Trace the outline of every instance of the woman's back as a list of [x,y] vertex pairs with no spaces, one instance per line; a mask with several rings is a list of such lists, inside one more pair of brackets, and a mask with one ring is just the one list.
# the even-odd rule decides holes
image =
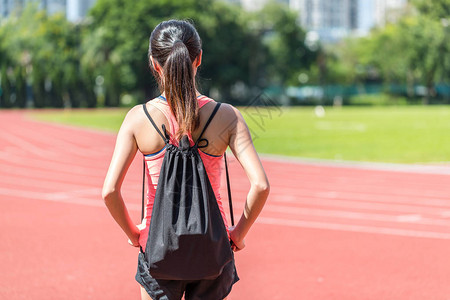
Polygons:
[[[203,138],[208,140],[208,144],[200,150],[206,153],[218,156],[222,155],[229,144],[231,133],[236,130],[237,120],[236,114],[234,108],[224,103],[218,111],[214,119],[203,134]],[[145,116],[140,105],[132,109],[126,119],[130,119],[131,123],[130,129],[134,132],[139,150],[146,155],[157,152],[164,147],[164,142]],[[166,101],[161,96],[153,100],[154,104],[147,103],[147,108],[150,114],[159,128],[164,124],[171,138],[173,144],[177,145],[178,141],[175,135],[177,128],[176,120],[170,112],[170,109]],[[214,108],[215,102],[211,99],[202,95],[198,97],[199,103],[199,126],[191,133],[193,141],[196,141],[206,123]],[[168,119],[169,112],[171,115]]]
[[[227,119],[224,111],[220,111],[223,118],[219,119],[219,111],[213,120],[208,126],[202,137],[205,141],[200,142],[200,146],[207,145],[207,147],[200,148],[199,152],[212,187],[226,228],[228,228],[228,224],[221,200],[220,189],[223,160],[223,154],[211,154],[209,151],[217,150],[216,145],[224,142],[227,138],[227,133],[222,131],[223,126],[222,122]],[[147,184],[147,198],[145,212],[145,217],[142,223],[142,228],[139,243],[144,250],[147,243],[148,233],[157,186],[160,174],[161,166],[164,158],[166,146],[164,145],[161,149],[158,144],[157,147],[144,156],[146,164]],[[164,115],[165,120],[161,123],[167,124],[167,131],[170,137],[170,142],[175,145],[178,145],[178,141],[172,133],[178,131],[178,125],[175,117],[171,112],[167,102],[163,96],[160,96],[146,103],[146,106],[153,114],[155,109]],[[203,109],[204,106],[212,106],[214,109],[216,102],[212,99],[200,94],[197,98],[199,106],[199,115],[202,120],[198,129],[194,133],[194,139],[189,133],[188,135],[191,139],[191,147],[197,140],[199,135],[205,126],[206,121],[211,114],[208,108]],[[139,137],[145,140],[150,138],[150,134]],[[162,125],[155,121],[157,127],[162,129]],[[153,127],[149,131],[157,132]],[[158,135],[156,139],[163,139]],[[221,141],[221,136],[226,139]],[[229,128],[234,125],[230,123]],[[147,120],[148,124],[151,121]]]

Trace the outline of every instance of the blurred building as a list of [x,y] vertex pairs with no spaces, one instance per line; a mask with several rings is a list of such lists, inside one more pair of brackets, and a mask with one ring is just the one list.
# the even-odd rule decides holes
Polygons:
[[[239,4],[243,7],[242,8],[248,11],[253,11],[261,9],[266,3],[274,0],[225,0],[226,2]],[[284,3],[287,5],[289,5],[290,0],[277,0],[277,2]]]
[[331,42],[336,41],[350,34],[358,29],[359,7],[359,0],[335,0],[331,1],[327,0],[290,0],[290,7],[299,12],[300,21],[302,26],[322,41],[327,42]]
[[68,20],[73,22],[77,22],[85,18],[90,8],[95,4],[96,0],[67,0],[67,5],[66,16]]
[[61,13],[65,13],[66,9],[66,0],[43,0],[38,2],[40,2],[40,4],[41,8],[45,10],[50,14]]
[[10,0],[0,0],[0,15],[1,17],[5,17],[9,15],[10,13],[9,9],[10,9],[9,1],[10,2],[12,1]]
[[373,19],[374,26],[381,27],[385,26],[387,22],[388,23],[393,23],[397,21],[402,15],[404,10],[407,5],[408,1],[406,0],[375,0],[374,6],[374,10]]
[[50,14],[54,14],[60,12],[65,14],[66,8],[66,0],[38,0],[40,1],[34,0],[0,0],[0,13],[2,17],[8,17],[11,13],[18,12],[22,11],[27,4],[32,3],[36,3],[39,9],[45,10]]
[[15,1],[13,0],[0,0],[0,16],[2,17],[6,17],[10,15],[12,11],[14,11],[16,8]]
[[96,1],[97,0],[0,0],[0,17],[8,17],[11,13],[18,12],[22,11],[28,3],[36,3],[39,9],[45,10],[50,14],[61,13],[65,14],[68,20],[75,22],[80,20],[84,18],[89,10]]
[[372,27],[382,27],[391,22],[396,22],[402,15],[409,0],[335,0],[331,1],[327,0],[290,0],[290,8],[298,11],[301,24],[309,33],[310,38],[321,40],[323,42],[333,42],[350,35],[367,35]]

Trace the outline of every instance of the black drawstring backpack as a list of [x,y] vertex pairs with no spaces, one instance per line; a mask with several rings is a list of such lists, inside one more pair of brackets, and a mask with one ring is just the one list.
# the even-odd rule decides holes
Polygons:
[[[211,184],[209,180],[198,149],[208,145],[208,141],[201,138],[219,108],[220,104],[218,102],[195,144],[191,148],[187,135],[182,137],[178,147],[169,143],[169,138],[164,125],[162,125],[163,135],[150,116],[144,103],[143,108],[150,121],[166,144],[166,150],[161,169],[155,196],[145,253],[141,250],[143,257],[143,264],[153,278],[168,280],[191,280],[214,279],[221,274],[223,269],[233,258],[230,242]],[[205,145],[199,146],[200,141]]]

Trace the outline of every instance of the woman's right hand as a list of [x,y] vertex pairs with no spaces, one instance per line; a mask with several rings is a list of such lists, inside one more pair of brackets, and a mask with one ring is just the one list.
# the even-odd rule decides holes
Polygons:
[[134,236],[132,241],[129,237],[128,242],[129,244],[134,247],[138,247],[140,246],[139,241],[140,237],[140,233],[146,226],[145,222],[144,224],[140,224],[136,225],[137,231]]
[[240,237],[239,231],[237,230],[235,226],[231,226],[233,227],[229,227],[229,231],[230,237],[232,244],[231,249],[235,252],[242,250],[244,247],[245,249],[245,241],[244,239]]

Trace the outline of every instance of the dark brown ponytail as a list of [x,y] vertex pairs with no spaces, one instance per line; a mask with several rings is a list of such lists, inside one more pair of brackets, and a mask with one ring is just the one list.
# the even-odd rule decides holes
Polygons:
[[192,65],[201,52],[201,41],[199,36],[193,25],[185,21],[173,20],[160,23],[153,31],[150,37],[149,57],[152,56],[155,61],[162,67],[164,77],[160,78],[159,74],[155,71],[151,63],[150,64],[153,74],[157,78],[161,92],[165,91],[165,95],[171,110],[179,125],[179,132],[175,133],[178,139],[184,134],[191,132],[197,128],[199,123],[198,112],[198,105],[196,97],[196,89],[194,71]]

